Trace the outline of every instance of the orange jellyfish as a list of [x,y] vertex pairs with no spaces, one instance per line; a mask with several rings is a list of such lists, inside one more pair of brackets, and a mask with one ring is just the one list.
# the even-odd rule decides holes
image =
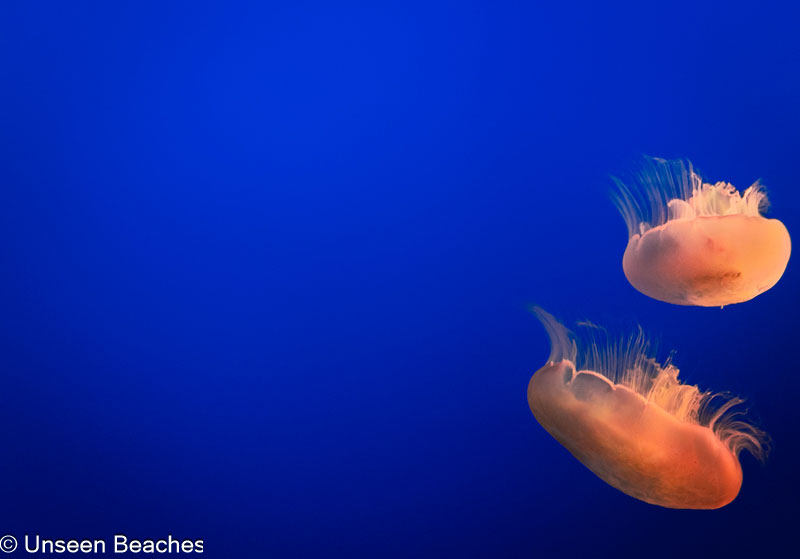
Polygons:
[[641,332],[627,339],[613,340],[602,329],[584,322],[590,336],[583,342],[543,310],[534,309],[550,336],[551,350],[549,362],[531,377],[527,395],[530,408],[538,422],[577,459],[608,484],[637,499],[663,507],[685,509],[715,509],[730,503],[738,495],[742,482],[742,471],[738,458],[740,450],[746,450],[763,459],[766,434],[743,420],[737,408],[742,400],[699,390],[696,386],[682,384],[678,379],[678,369],[668,360],[662,365],[649,355],[653,347]]
[[741,193],[731,184],[723,182],[712,184],[704,183],[688,161],[647,158],[645,166],[629,186],[616,179],[615,201],[627,224],[629,239],[623,258],[623,270],[631,285],[644,294],[655,299],[674,304],[713,307],[748,301],[774,286],[782,276],[788,262],[791,250],[790,236],[781,221],[764,218],[761,213],[768,205],[767,196],[758,182]]

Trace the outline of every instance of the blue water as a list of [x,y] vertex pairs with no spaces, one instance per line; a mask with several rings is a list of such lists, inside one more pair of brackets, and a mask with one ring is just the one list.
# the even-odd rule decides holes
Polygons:
[[[795,544],[798,490],[798,269],[795,256],[778,286],[752,301],[720,310],[671,306],[648,299],[628,285],[621,270],[626,228],[609,199],[610,174],[627,171],[640,154],[690,158],[706,177],[745,187],[760,177],[769,189],[772,212],[799,239],[800,45],[797,7],[693,3],[652,5],[407,2],[344,3],[8,2],[0,6],[0,427],[0,533],[58,538],[203,538],[208,557],[440,557],[769,556]],[[671,511],[641,503],[602,483],[538,426],[526,405],[526,382],[548,356],[547,337],[527,308],[533,302],[564,319],[643,327],[660,338],[689,382],[747,397],[751,413],[773,437],[773,451],[765,466],[744,455],[744,484],[738,500],[716,512]]]

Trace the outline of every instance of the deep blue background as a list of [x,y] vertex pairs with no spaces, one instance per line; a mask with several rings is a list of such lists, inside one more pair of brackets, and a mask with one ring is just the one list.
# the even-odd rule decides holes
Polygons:
[[[798,14],[785,5],[668,3],[650,7],[578,3],[533,6],[528,2],[297,2],[269,4],[145,2],[3,3],[0,9],[0,400],[0,532],[57,538],[166,537],[204,538],[209,557],[358,557],[731,556],[774,551],[796,542],[798,447],[798,270],[796,256],[778,286],[754,301],[720,310],[675,307],[647,299],[625,283],[620,264],[626,229],[609,199],[609,174],[626,171],[640,153],[690,157],[707,177],[744,187],[760,177],[769,188],[774,215],[800,236],[800,94]],[[562,318],[643,326],[663,339],[688,381],[744,395],[775,443],[766,466],[744,456],[745,482],[739,499],[718,512],[671,511],[640,503],[603,484],[546,434],[527,409],[527,380],[549,355],[545,333],[525,307],[536,302]]]

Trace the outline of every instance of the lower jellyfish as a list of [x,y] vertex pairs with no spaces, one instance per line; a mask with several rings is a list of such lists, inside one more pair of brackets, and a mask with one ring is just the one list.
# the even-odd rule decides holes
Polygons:
[[604,481],[628,495],[651,504],[680,509],[715,509],[730,503],[738,495],[742,482],[742,470],[737,457],[742,449],[761,459],[764,455],[765,433],[742,419],[737,407],[742,400],[699,390],[696,386],[682,384],[678,379],[678,369],[668,360],[663,365],[650,356],[651,345],[641,331],[629,338],[613,341],[597,326],[583,324],[590,333],[584,343],[546,312],[535,309],[547,331],[552,345],[549,362],[534,374],[528,386],[528,404],[539,423],[576,458]]
[[760,213],[768,204],[766,194],[757,182],[741,193],[729,183],[705,184],[689,162],[647,158],[645,166],[628,186],[615,178],[618,188],[614,199],[627,224],[630,238],[623,257],[623,270],[630,283],[639,291],[652,298],[674,304],[713,307],[748,301],[776,284],[786,268],[791,250],[790,236],[781,221],[764,218]]

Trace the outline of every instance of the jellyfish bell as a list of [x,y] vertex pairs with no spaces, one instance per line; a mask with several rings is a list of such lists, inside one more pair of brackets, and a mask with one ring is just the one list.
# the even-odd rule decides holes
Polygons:
[[616,179],[615,201],[625,219],[630,237],[623,258],[623,270],[628,280],[637,290],[655,299],[679,305],[721,306],[748,301],[774,286],[782,276],[790,257],[791,245],[789,233],[780,221],[763,217],[761,213],[768,205],[767,196],[758,182],[741,193],[729,183],[705,184],[688,161],[646,158],[645,166],[628,186]]
[[543,310],[534,309],[550,335],[551,351],[549,362],[532,376],[528,388],[528,404],[538,422],[577,459],[608,484],[637,499],[663,507],[685,509],[716,509],[734,501],[742,485],[742,471],[738,458],[740,450],[747,450],[759,459],[763,457],[766,434],[741,419],[737,407],[743,400],[701,391],[695,386],[682,384],[678,379],[678,369],[668,361],[662,365],[649,355],[653,347],[641,332],[625,340],[612,341],[603,330],[589,324],[588,342],[583,342]]

